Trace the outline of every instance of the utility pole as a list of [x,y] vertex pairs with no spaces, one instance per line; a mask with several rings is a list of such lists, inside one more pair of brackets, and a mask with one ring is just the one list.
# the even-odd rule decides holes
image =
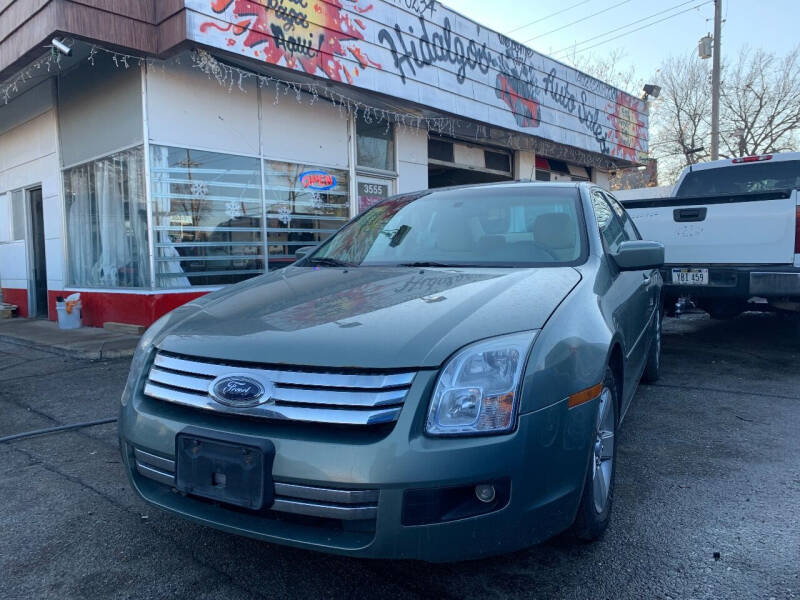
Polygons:
[[714,0],[715,8],[714,23],[712,77],[712,112],[711,135],[711,160],[718,160],[719,156],[719,113],[720,91],[720,70],[721,48],[721,28],[722,0]]

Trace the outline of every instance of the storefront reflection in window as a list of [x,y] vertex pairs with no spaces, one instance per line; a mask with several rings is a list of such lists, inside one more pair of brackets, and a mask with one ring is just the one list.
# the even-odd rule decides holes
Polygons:
[[265,161],[265,193],[267,226],[268,265],[270,270],[286,266],[295,260],[295,252],[300,247],[319,244],[340,228],[350,218],[349,185],[348,171],[343,170],[274,161]]
[[264,272],[262,225],[261,177],[259,159],[211,152],[159,146],[151,148],[151,164],[156,285],[161,288],[230,284]]

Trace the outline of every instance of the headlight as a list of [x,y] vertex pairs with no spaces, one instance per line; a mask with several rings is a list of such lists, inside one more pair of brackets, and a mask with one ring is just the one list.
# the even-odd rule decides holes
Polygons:
[[142,335],[135,351],[126,383],[121,399],[122,406],[125,406],[133,392],[140,377],[149,359],[153,346],[154,339],[163,328],[167,321],[169,314],[162,317],[149,327],[146,332]]
[[426,423],[426,433],[434,435],[469,435],[507,432],[513,429],[519,398],[520,382],[529,350],[537,332],[524,332],[484,340],[465,347],[456,353],[445,365],[440,374],[433,392]]

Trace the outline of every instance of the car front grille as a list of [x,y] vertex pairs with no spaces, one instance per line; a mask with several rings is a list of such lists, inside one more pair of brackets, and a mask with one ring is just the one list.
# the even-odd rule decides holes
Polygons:
[[[216,361],[159,351],[149,372],[143,393],[148,397],[181,405],[226,414],[238,414],[259,418],[345,425],[363,426],[391,423],[397,420],[416,372],[355,372],[290,369],[279,369]],[[267,402],[253,407],[233,407],[217,403],[208,392],[213,380],[226,375],[245,375],[274,384],[272,396]]]
[[[268,510],[302,516],[349,521],[375,520],[377,514],[377,505],[380,491],[373,489],[344,489],[301,485],[275,481],[274,486],[274,502]],[[165,458],[135,447],[134,452],[135,468],[140,475],[171,487],[175,487],[175,460]]]

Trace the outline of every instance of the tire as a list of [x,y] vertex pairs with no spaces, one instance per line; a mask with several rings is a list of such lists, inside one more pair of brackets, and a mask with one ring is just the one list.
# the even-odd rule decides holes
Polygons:
[[[617,450],[616,445],[616,436],[619,419],[619,409],[618,386],[613,371],[607,367],[593,432],[593,447],[583,492],[575,521],[572,527],[572,533],[580,540],[588,542],[600,539],[609,525],[613,501]],[[612,446],[609,451],[608,444]]]
[[660,378],[661,356],[662,334],[662,311],[660,307],[655,314],[655,334],[649,350],[646,365],[642,377],[643,382],[649,384],[655,383]]

